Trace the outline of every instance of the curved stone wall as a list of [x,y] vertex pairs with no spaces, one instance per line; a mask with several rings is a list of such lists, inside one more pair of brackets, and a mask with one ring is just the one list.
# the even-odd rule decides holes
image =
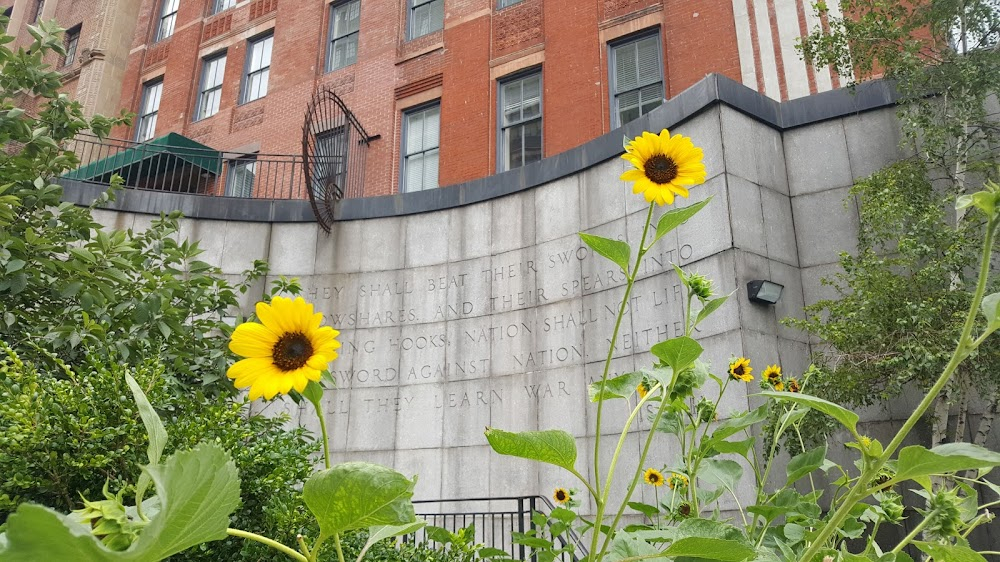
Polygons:
[[[578,231],[637,243],[648,207],[618,179],[626,164],[617,157],[621,130],[570,153],[547,159],[536,167],[429,194],[344,202],[341,218],[329,235],[307,221],[293,201],[279,205],[218,199],[208,202],[185,196],[170,204],[156,194],[124,194],[114,210],[98,211],[98,219],[110,226],[141,228],[152,216],[133,211],[180,204],[201,217],[184,219],[182,234],[200,240],[207,259],[233,276],[258,259],[269,260],[272,274],[299,277],[305,294],[341,333],[342,355],[330,366],[339,386],[324,398],[336,460],[370,459],[419,476],[417,499],[547,494],[557,486],[573,486],[569,476],[558,469],[492,454],[482,433],[486,425],[512,430],[561,428],[577,436],[581,454],[578,470],[589,473],[595,408],[587,399],[587,384],[600,377],[624,283],[624,274],[581,244]],[[713,197],[706,209],[664,239],[644,259],[614,351],[613,374],[651,365],[650,346],[682,332],[681,288],[670,263],[710,276],[721,293],[736,293],[702,328],[698,335],[716,372],[723,372],[731,356],[748,356],[758,371],[775,362],[794,375],[807,367],[810,348],[806,336],[779,325],[780,318],[801,315],[804,304],[823,296],[818,279],[834,270],[838,251],[851,248],[857,223],[856,207],[842,203],[853,180],[897,157],[898,131],[891,108],[857,114],[845,110],[863,103],[841,92],[779,105],[748,90],[725,94],[732,85],[713,76],[714,95],[679,96],[628,129],[671,127],[705,149],[708,178],[680,207]],[[751,279],[767,279],[786,286],[781,301],[773,308],[748,303],[744,286]],[[750,406],[748,388],[731,385],[722,405],[721,415]],[[665,439],[646,464],[669,465],[676,453]],[[317,428],[312,411],[277,402],[268,408],[286,408],[303,424]],[[605,421],[610,434],[624,422],[625,408],[612,403]],[[640,434],[633,433],[626,445],[626,457],[638,455]],[[865,101],[872,110],[892,103],[891,95]],[[603,439],[608,460],[615,441]]]

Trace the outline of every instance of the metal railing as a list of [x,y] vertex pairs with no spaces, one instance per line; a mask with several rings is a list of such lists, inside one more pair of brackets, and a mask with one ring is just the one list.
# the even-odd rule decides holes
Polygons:
[[[94,183],[108,184],[113,174],[123,176],[125,188],[197,195],[287,200],[307,200],[309,196],[304,170],[304,162],[301,155],[256,154],[237,154],[185,145],[179,146],[167,144],[145,143],[86,135],[80,135],[68,142],[66,148],[76,154],[81,163],[80,168],[66,173],[63,177]],[[325,170],[338,170],[337,157],[319,155],[313,165]]]
[[[475,525],[475,541],[480,544],[508,552],[515,560],[530,560],[531,549],[513,542],[514,533],[526,533],[536,528],[531,518],[534,512],[549,513],[555,508],[549,499],[541,496],[517,496],[511,497],[432,500],[413,500],[416,513],[431,525],[455,532],[470,525]],[[571,529],[558,538],[562,546],[572,543],[574,547],[574,555],[564,554],[556,559],[565,562],[576,562],[586,557],[587,550],[580,536]],[[427,537],[422,530],[405,538],[406,541],[425,542]]]

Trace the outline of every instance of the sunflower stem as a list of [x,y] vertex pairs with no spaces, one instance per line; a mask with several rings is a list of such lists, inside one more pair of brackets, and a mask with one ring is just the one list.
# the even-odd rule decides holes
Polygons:
[[255,541],[266,545],[285,554],[289,557],[300,562],[310,562],[307,558],[298,552],[287,546],[271,539],[254,533],[233,528],[227,528],[227,535]]
[[[648,211],[639,245],[635,264],[627,278],[626,289],[617,316],[602,374],[601,389],[606,384],[618,334],[641,261],[645,253],[648,249],[645,245],[654,209],[655,203],[651,202]],[[597,410],[593,459],[594,463],[594,487],[597,494],[601,496],[600,479],[600,449],[603,407],[604,400],[598,402]],[[592,555],[598,548],[601,529],[606,505],[604,501],[598,500],[592,539],[591,550]],[[609,536],[614,531],[609,529]]]
[[325,469],[331,469],[331,459],[329,441],[325,416],[320,403],[320,399],[315,397],[309,397],[308,399],[313,405],[316,411],[320,426],[324,453]]

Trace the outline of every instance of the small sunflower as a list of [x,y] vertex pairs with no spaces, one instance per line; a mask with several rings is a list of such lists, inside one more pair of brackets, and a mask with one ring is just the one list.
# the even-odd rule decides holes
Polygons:
[[871,446],[872,442],[871,438],[867,436],[861,436],[860,438],[860,442],[862,446],[866,449]]
[[637,194],[642,193],[647,202],[655,202],[659,205],[672,204],[676,195],[687,198],[689,194],[686,187],[704,183],[706,176],[703,151],[694,145],[690,138],[678,134],[671,137],[668,129],[664,129],[657,135],[648,131],[628,143],[622,158],[630,162],[635,168],[622,173],[621,180],[634,182],[632,191]]
[[679,473],[671,473],[670,477],[667,481],[668,486],[671,490],[687,488],[689,482],[688,478],[684,475]]
[[776,365],[772,365],[767,367],[763,373],[763,379],[773,386],[776,386],[781,380],[782,375],[780,366]]
[[787,390],[793,393],[797,393],[801,391],[800,383],[794,378],[790,378],[787,383]]
[[256,313],[261,323],[247,322],[236,327],[229,344],[230,351],[245,358],[229,367],[227,374],[237,388],[249,388],[249,398],[253,400],[259,397],[270,399],[279,394],[287,394],[293,388],[299,392],[304,391],[309,381],[318,381],[327,364],[338,356],[337,350],[341,345],[336,339],[340,332],[328,326],[322,326],[322,313],[314,313],[313,306],[299,297],[293,300],[276,295],[269,304],[261,302],[256,304]]
[[565,504],[569,502],[571,498],[570,492],[563,488],[556,488],[554,492],[553,497],[556,502],[560,504]]
[[785,390],[785,383],[779,380],[773,384],[774,391],[775,390],[780,392]]
[[661,472],[654,468],[648,468],[644,474],[644,481],[648,484],[658,487],[662,486],[664,482],[663,476]]
[[749,382],[753,380],[752,372],[753,370],[750,364],[750,360],[744,357],[739,357],[731,362],[729,366],[729,373],[732,379],[745,382]]
[[637,392],[639,396],[640,400],[645,398],[649,392],[650,388],[647,383],[644,381],[637,386]]

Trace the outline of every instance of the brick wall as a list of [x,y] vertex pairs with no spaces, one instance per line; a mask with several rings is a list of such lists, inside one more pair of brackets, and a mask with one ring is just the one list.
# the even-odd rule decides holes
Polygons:
[[[597,0],[527,0],[498,11],[494,0],[446,0],[444,30],[406,41],[406,0],[362,0],[358,63],[329,73],[323,73],[330,4],[287,0],[244,0],[222,14],[208,16],[208,0],[183,0],[173,37],[152,45],[160,0],[144,0],[122,90],[123,104],[133,112],[139,108],[142,82],[164,75],[164,89],[157,122],[157,136],[173,130],[221,150],[255,150],[261,153],[298,154],[305,108],[316,86],[333,86],[371,135],[380,135],[367,152],[366,195],[390,194],[398,191],[402,111],[438,97],[442,116],[439,178],[442,185],[483,177],[496,171],[497,78],[522,65],[543,65],[544,155],[549,156],[579,145],[609,130],[607,47],[602,29],[643,16],[642,25],[660,29],[667,96],[677,93],[712,71],[740,79],[731,0]],[[238,102],[248,39],[272,26],[275,32],[268,94],[265,98],[239,106]],[[193,121],[203,56],[224,50],[228,53],[220,112],[208,119]],[[120,129],[118,136],[131,136],[132,130]]]

